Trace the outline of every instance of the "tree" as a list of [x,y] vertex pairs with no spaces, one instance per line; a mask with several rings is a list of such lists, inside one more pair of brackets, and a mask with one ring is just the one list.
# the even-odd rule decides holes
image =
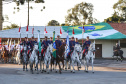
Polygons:
[[11,24],[11,26],[7,26],[4,28],[2,29],[4,30],[16,28],[20,27],[16,24]]
[[118,2],[113,5],[113,9],[117,11],[118,13],[119,11],[120,17],[121,17],[125,18],[125,22],[126,20],[126,0],[118,0]]
[[118,22],[125,21],[125,18],[124,18],[120,16],[119,16],[118,12],[114,12],[114,14],[110,17],[104,20],[104,22]]
[[60,26],[60,23],[59,22],[55,20],[50,20],[52,21],[49,21],[47,26]]
[[68,14],[65,18],[65,24],[74,25],[90,24],[91,24],[95,21],[94,20],[96,21],[97,20],[92,17],[93,12],[94,8],[93,10],[93,5],[90,3],[82,2],[82,3],[75,5],[75,7],[68,10],[67,12]]

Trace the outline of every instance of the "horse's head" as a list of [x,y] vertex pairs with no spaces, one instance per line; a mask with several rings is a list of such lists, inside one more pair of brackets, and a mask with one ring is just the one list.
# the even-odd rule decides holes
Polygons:
[[53,53],[53,44],[49,44],[48,48],[50,53]]
[[36,43],[34,46],[35,51],[36,50],[38,50],[38,45]]
[[79,52],[81,47],[80,44],[75,44],[74,51],[75,49],[78,53]]
[[95,48],[95,43],[92,43],[89,48],[89,50],[95,52],[96,51]]

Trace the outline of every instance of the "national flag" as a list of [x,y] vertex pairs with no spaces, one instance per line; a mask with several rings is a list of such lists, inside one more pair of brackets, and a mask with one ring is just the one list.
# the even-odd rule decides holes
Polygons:
[[46,29],[46,25],[45,27],[44,32],[44,36],[47,32]]
[[56,50],[55,37],[55,30],[53,33],[53,57],[56,58]]
[[41,46],[40,35],[40,30],[38,30],[38,38],[39,50],[39,56],[41,56]]
[[68,35],[69,32],[67,30],[67,36],[66,40],[68,41],[66,41],[67,47],[67,51],[66,49],[67,56],[70,50],[69,43],[69,33]]
[[61,28],[60,27],[60,37],[62,34]]
[[21,31],[21,27],[20,25],[18,33],[19,31],[21,34],[20,29]]
[[74,35],[75,34],[74,29],[74,25],[73,28],[72,34]]

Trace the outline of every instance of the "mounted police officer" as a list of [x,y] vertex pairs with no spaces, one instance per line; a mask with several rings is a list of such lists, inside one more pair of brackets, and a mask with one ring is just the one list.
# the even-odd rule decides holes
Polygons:
[[41,46],[43,46],[42,53],[41,51],[42,57],[42,59],[44,55],[43,55],[45,52],[47,48],[49,43],[51,43],[47,40],[47,36],[45,36],[45,40],[43,40],[43,43],[42,41]]
[[75,44],[79,44],[78,39],[79,38],[75,38]]
[[57,40],[55,40],[56,46],[56,53],[58,56],[59,52],[58,54],[59,49],[62,44],[61,39],[60,41],[60,37],[61,36],[57,35]]
[[83,53],[83,59],[85,55],[85,53],[89,52],[88,51],[89,46],[90,48],[91,41],[89,40],[89,36],[87,36],[86,40],[83,44],[83,50],[84,48]]
[[53,38],[51,36],[49,42],[50,40],[50,44],[53,44]]
[[35,43],[37,43],[37,41],[35,41],[34,37],[31,37],[31,41],[29,41],[30,48],[30,52],[34,51],[33,50],[33,46],[34,48]]
[[70,51],[67,57],[68,57],[69,60],[70,58],[70,56],[74,49],[75,43],[74,37],[71,37],[71,41],[69,42],[70,50]]
[[25,37],[25,41],[24,41],[19,45],[27,45],[27,49],[29,45],[28,39],[29,38]]

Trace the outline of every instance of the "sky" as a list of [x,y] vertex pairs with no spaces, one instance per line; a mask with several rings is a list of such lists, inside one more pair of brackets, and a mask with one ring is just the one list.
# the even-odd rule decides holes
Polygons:
[[[30,4],[33,8],[34,9],[30,9],[30,21],[29,25],[31,26],[35,25],[33,26],[43,26],[47,25],[48,22],[52,20],[57,20],[60,24],[65,23],[65,17],[67,14],[67,10],[74,7],[75,5],[80,3],[83,2],[92,3],[94,7],[93,16],[93,17],[97,19],[101,22],[105,19],[111,16],[113,13],[114,12],[113,7],[114,3],[115,3],[119,0],[45,0],[45,2],[43,5],[42,3],[36,4],[32,2]],[[24,4],[26,5],[21,5],[19,6],[20,10],[18,13],[17,10],[14,10],[14,7],[16,7],[16,4],[14,2],[7,4],[6,5],[4,1],[3,4],[3,16],[8,15],[9,19],[9,23],[4,21],[3,26],[10,25],[10,23],[12,23],[14,23],[22,26],[26,26],[27,24],[27,11],[28,13],[27,7],[27,3]],[[43,7],[43,6],[47,7],[41,12],[41,10]],[[15,11],[15,14],[12,13]]]

